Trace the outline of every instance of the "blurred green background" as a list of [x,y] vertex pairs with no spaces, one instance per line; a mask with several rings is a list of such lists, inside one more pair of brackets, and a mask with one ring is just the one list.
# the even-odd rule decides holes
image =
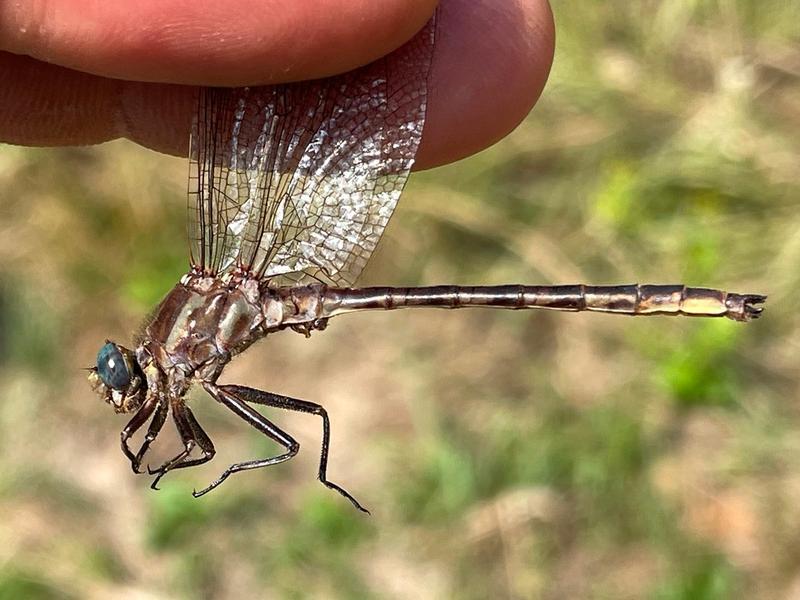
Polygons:
[[[105,337],[127,343],[145,315],[185,270],[185,160],[164,157],[124,142],[72,149],[1,148],[0,167],[0,598],[652,598],[656,599],[795,598],[800,596],[800,419],[798,403],[800,252],[800,3],[774,0],[556,3],[558,45],[551,79],[534,113],[512,135],[488,151],[454,165],[414,176],[363,284],[682,282],[771,295],[764,319],[747,325],[727,321],[499,311],[417,311],[343,316],[308,341],[293,333],[276,334],[233,362],[223,379],[326,404],[334,424],[330,475],[374,511],[369,519],[315,481],[321,423],[313,417],[272,414],[304,446],[298,459],[270,470],[241,474],[201,501],[190,496],[231,462],[274,451],[263,438],[198,392],[192,404],[220,451],[212,464],[167,476],[159,493],[148,490],[149,477],[134,477],[117,447],[124,421],[92,394],[79,367],[89,366]],[[165,434],[152,460],[168,456],[177,440]]]

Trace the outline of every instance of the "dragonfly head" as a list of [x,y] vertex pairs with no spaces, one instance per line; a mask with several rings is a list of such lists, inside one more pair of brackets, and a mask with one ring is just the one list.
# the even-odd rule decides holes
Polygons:
[[117,413],[126,413],[136,411],[143,402],[146,390],[145,378],[137,361],[134,352],[108,340],[98,352],[96,366],[90,368],[88,378],[91,386],[106,402],[112,405]]

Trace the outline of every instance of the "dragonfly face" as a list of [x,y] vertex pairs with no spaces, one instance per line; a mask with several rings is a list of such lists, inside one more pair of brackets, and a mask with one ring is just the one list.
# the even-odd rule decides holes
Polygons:
[[92,387],[103,399],[114,407],[117,413],[128,413],[136,410],[141,406],[146,390],[145,380],[134,353],[131,350],[107,340],[98,353],[96,366],[91,369],[88,378]]

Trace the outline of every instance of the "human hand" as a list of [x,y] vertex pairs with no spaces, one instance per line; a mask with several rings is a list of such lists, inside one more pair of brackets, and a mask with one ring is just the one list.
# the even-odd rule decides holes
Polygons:
[[[93,144],[124,136],[151,149],[185,156],[192,113],[195,108],[193,85],[252,85],[321,77],[355,68],[390,52],[411,37],[432,14],[436,0],[139,0],[133,3],[91,2],[76,0],[40,0],[21,3],[0,2],[0,141],[18,144],[51,146]],[[555,31],[547,0],[441,0],[426,125],[415,168],[423,169],[450,162],[485,148],[509,133],[527,114],[543,89],[552,60]]]

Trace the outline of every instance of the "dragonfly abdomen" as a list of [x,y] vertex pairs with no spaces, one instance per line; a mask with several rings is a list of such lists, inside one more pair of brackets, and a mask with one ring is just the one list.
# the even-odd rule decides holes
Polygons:
[[746,321],[757,317],[762,309],[754,305],[764,302],[765,297],[757,295],[742,295],[714,289],[688,287],[683,285],[649,285],[591,286],[587,285],[531,286],[514,284],[494,286],[442,286],[399,288],[390,287],[348,288],[328,288],[324,293],[322,316],[327,317],[358,310],[381,309],[387,310],[412,307],[462,308],[469,307],[489,307],[511,309],[528,309],[537,308],[567,311],[590,311],[637,315],[666,314],[714,317],[726,317],[739,321]]

